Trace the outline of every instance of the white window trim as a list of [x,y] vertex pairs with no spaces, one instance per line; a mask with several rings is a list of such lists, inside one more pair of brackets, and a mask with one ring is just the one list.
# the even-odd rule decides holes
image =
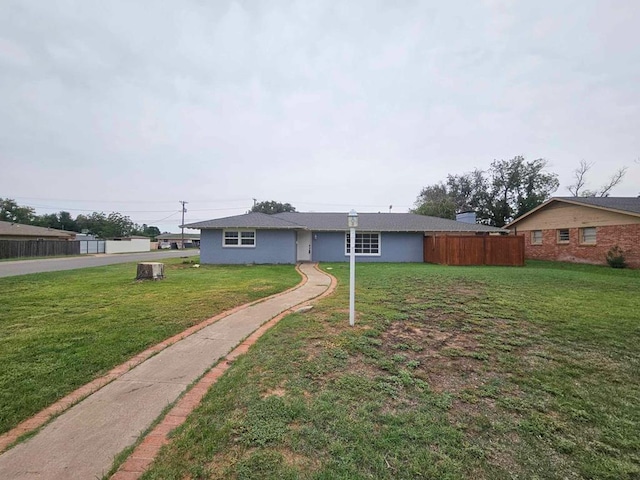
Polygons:
[[[556,232],[556,243],[559,244],[563,245],[570,244],[571,234],[571,232],[569,228],[558,228]],[[568,239],[566,240],[561,240],[560,236],[560,232],[561,230],[565,230],[567,231]]]
[[[355,256],[360,257],[368,256],[370,257],[381,256],[382,246],[382,237],[380,232],[372,232],[356,231],[356,239],[358,234],[373,234],[378,235],[378,253],[356,253]],[[345,256],[349,257],[350,254],[348,252],[347,237],[350,232],[345,232],[344,240],[345,248],[344,246]]]
[[[530,241],[531,245],[542,245],[543,243],[543,241],[544,235],[542,230],[532,230],[530,234]],[[535,240],[535,236],[534,233],[536,232],[540,232],[540,240],[538,241],[533,241]]]
[[[222,248],[255,248],[257,244],[257,234],[255,229],[239,228],[231,228],[227,229],[223,229],[222,234]],[[254,241],[252,245],[241,245],[241,232],[253,232],[254,236]],[[226,232],[238,232],[238,245],[228,245],[225,243],[226,237]]]
[[[579,239],[580,245],[590,246],[594,246],[597,245],[597,227],[581,227],[579,230]],[[594,233],[593,242],[589,242],[585,241],[584,236],[584,231],[587,229],[593,229]]]

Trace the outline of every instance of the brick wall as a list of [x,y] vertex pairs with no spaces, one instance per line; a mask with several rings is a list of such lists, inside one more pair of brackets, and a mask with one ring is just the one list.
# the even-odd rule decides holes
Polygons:
[[542,230],[543,240],[541,245],[531,245],[531,231],[525,231],[517,232],[525,237],[525,259],[564,261],[577,263],[606,264],[605,256],[611,247],[618,245],[625,253],[627,265],[632,268],[640,268],[640,224],[633,224],[629,225],[605,226],[597,227],[596,234],[596,245],[580,245],[579,240],[579,228],[569,228],[570,240],[568,244],[557,244],[557,229]]

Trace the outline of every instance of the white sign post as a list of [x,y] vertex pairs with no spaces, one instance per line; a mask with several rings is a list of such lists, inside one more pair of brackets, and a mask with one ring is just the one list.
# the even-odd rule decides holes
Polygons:
[[348,225],[350,229],[350,239],[349,243],[350,259],[350,284],[349,317],[349,322],[350,326],[354,326],[355,320],[355,246],[356,228],[358,225],[358,216],[355,210],[352,209],[348,215]]

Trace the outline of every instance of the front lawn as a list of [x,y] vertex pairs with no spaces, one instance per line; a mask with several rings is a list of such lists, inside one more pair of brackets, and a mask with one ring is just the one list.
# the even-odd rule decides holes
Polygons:
[[225,478],[394,479],[513,479],[639,479],[640,473],[640,271],[537,262],[522,268],[371,264],[358,264],[356,328],[348,328],[348,265],[323,265],[341,281],[336,294],[321,301],[312,312],[287,316],[231,367],[165,448],[145,479]]
[[192,260],[164,259],[166,279],[159,281],[135,282],[136,267],[134,263],[67,271],[0,278],[0,434],[82,385],[147,348],[207,318],[238,305],[255,300],[292,287],[301,280],[293,266],[203,266],[192,269]]

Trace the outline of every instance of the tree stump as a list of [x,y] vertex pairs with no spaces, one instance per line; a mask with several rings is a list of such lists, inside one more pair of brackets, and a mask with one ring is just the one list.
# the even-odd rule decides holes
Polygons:
[[151,279],[156,280],[164,278],[164,264],[156,262],[145,262],[143,263],[138,263],[137,268],[137,273],[136,280],[146,280]]

